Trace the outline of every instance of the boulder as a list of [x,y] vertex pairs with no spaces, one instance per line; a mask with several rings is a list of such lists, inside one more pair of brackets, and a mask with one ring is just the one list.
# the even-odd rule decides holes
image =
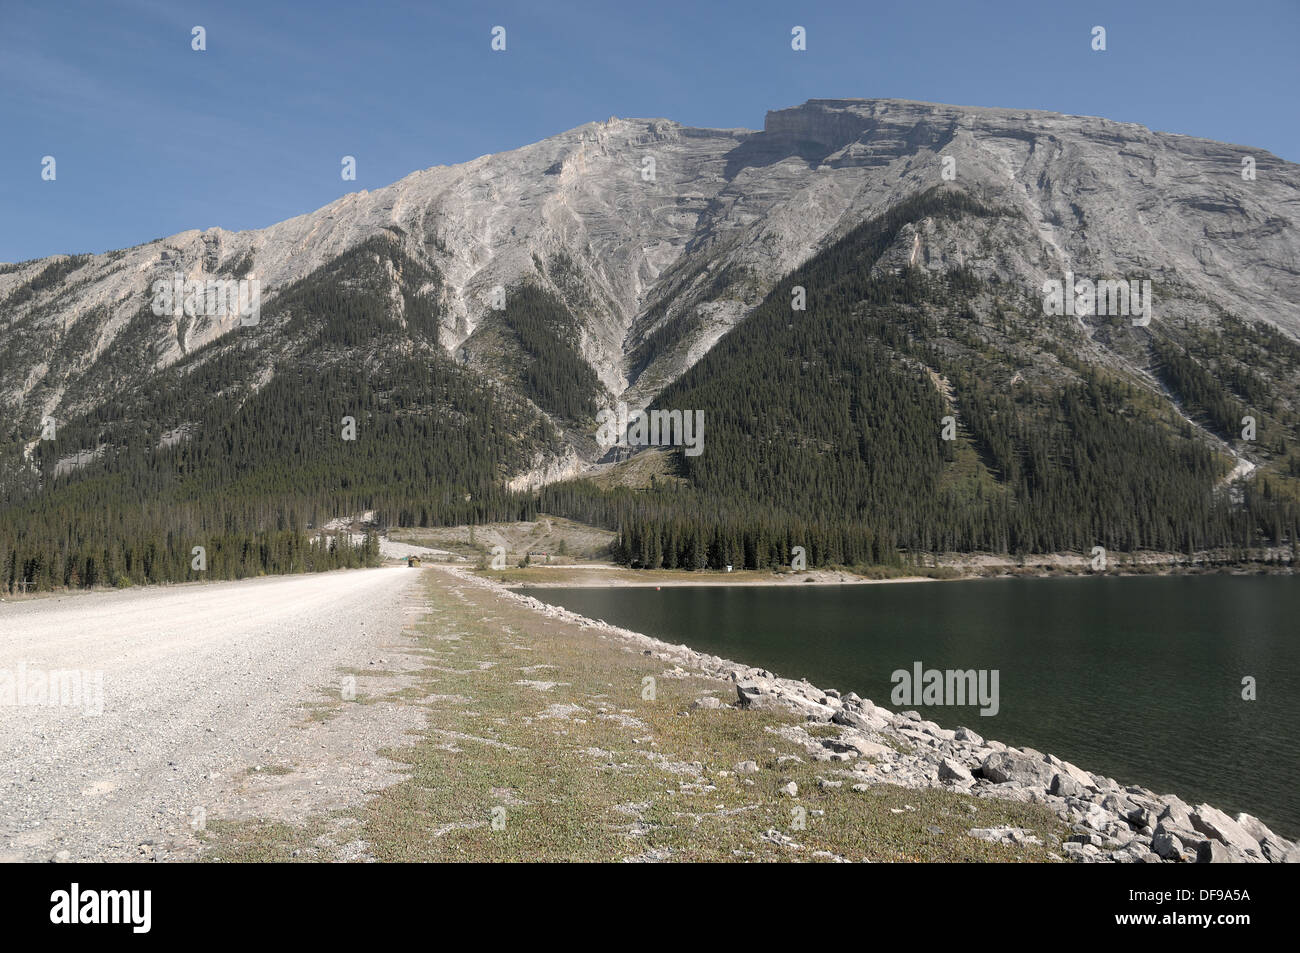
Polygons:
[[1087,794],[1087,790],[1077,781],[1069,775],[1064,773],[1059,773],[1053,778],[1049,793],[1064,798],[1081,798]]
[[907,727],[897,729],[900,734],[915,746],[927,747],[935,745],[935,738],[923,730]]
[[780,699],[772,691],[770,685],[764,682],[755,680],[756,681],[738,682],[736,686],[738,701],[741,706],[748,709],[768,709],[781,707]]
[[864,758],[876,757],[893,751],[889,747],[869,740],[861,735],[852,733],[846,733],[836,740],[855,751]]
[[1098,774],[1090,775],[1093,786],[1099,791],[1105,793],[1120,792],[1122,790],[1115,780]]
[[1213,839],[1244,853],[1262,857],[1262,852],[1258,841],[1247,832],[1244,828],[1225,813],[1207,804],[1199,804],[1191,816],[1191,824],[1194,830],[1198,831]]
[[995,843],[1014,845],[1026,844],[1041,845],[1042,841],[1028,829],[1009,826],[1000,826],[992,828],[975,828],[967,831],[969,836]]
[[1265,857],[1272,862],[1280,862],[1285,856],[1291,845],[1283,838],[1273,832],[1258,819],[1251,815],[1244,813],[1239,813],[1234,820],[1252,837],[1258,842]]
[[1136,805],[1131,802],[1126,798],[1122,796],[1114,794],[1108,794],[1102,799],[1101,804],[1102,808],[1113,814],[1126,818],[1128,814],[1136,809]]
[[980,769],[982,775],[995,783],[1014,782],[1023,786],[1049,789],[1053,779],[1058,773],[1054,767],[1041,759],[1007,750],[997,751],[985,758]]
[[1152,839],[1151,846],[1153,852],[1163,858],[1169,860],[1177,860],[1181,858],[1183,851],[1183,845],[1180,839],[1174,834],[1168,831],[1160,830],[1155,833]]
[[1083,812],[1081,823],[1092,830],[1099,832],[1106,832],[1112,822],[1112,817],[1105,809],[1098,805],[1090,805],[1088,809]]
[[1151,809],[1143,805],[1135,805],[1121,815],[1132,828],[1139,831],[1152,826],[1156,819],[1152,813]]
[[[799,694],[778,694],[774,696],[760,696],[760,698],[769,697],[774,698],[774,703],[779,705],[783,703],[787,706],[793,708],[810,719],[822,722],[829,722],[838,710],[811,700]],[[763,707],[761,703],[756,707]]]
[[968,728],[964,727],[959,727],[954,734],[956,740],[965,742],[982,748],[985,744],[984,739],[979,735]]
[[1077,862],[1094,862],[1098,861],[1099,850],[1095,845],[1072,842],[1067,842],[1062,845],[1063,850],[1070,859]]
[[1020,803],[1030,803],[1033,799],[1031,791],[1019,783],[1014,781],[991,784],[980,789],[982,793],[986,792],[991,796]]
[[958,784],[973,784],[975,779],[967,767],[961,763],[950,758],[943,758],[938,769],[938,775],[940,780]]
[[1171,803],[1169,799],[1165,799],[1165,806],[1158,816],[1158,821],[1166,827],[1170,827],[1188,831],[1192,830],[1191,815],[1190,808],[1174,799],[1176,803]]
[[935,738],[947,741],[953,741],[955,738],[955,732],[949,729],[941,728],[937,723],[926,720],[921,720],[913,726],[925,734]]
[[1212,838],[1201,842],[1197,850],[1196,857],[1196,863],[1232,863],[1238,861],[1232,852],[1224,843]]
[[865,731],[879,731],[888,727],[889,723],[878,714],[878,709],[864,707],[860,710],[856,710],[845,707],[835,710],[831,720],[835,723]]

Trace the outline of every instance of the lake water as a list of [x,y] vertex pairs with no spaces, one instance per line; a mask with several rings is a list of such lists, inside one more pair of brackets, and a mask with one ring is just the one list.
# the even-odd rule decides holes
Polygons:
[[[594,618],[842,692],[852,691],[890,709],[913,708],[946,728],[966,725],[988,738],[1049,752],[1091,771],[1236,813],[1247,810],[1290,839],[1300,834],[1300,579],[1282,576],[1158,577],[978,580],[935,583],[835,586],[530,589],[529,594]],[[912,671],[917,661],[926,668],[998,670],[999,711],[982,717],[977,706],[896,705],[891,700],[894,670]],[[1242,700],[1244,676],[1256,678],[1257,701]]]

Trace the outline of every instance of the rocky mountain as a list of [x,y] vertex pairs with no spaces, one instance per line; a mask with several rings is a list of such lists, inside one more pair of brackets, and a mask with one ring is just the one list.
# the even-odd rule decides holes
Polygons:
[[[0,279],[0,320],[6,330],[0,393],[35,414],[75,411],[84,372],[149,301],[152,282],[178,273],[200,280],[246,266],[261,282],[264,301],[371,236],[395,235],[407,256],[438,269],[439,344],[476,362],[476,333],[492,324],[491,289],[535,282],[555,293],[579,319],[581,351],[609,392],[641,405],[753,309],[780,277],[856,224],[944,181],[1019,215],[976,233],[960,220],[939,228],[924,222],[902,236],[896,258],[935,270],[959,265],[1036,293],[1044,279],[1063,275],[1144,276],[1178,289],[1161,300],[1159,321],[1197,315],[1208,303],[1300,336],[1300,316],[1291,304],[1300,297],[1300,168],[1257,149],[1156,132],[1133,124],[1042,112],[948,106],[891,100],[816,100],[769,113],[763,131],[695,129],[662,119],[595,122],[518,150],[418,172],[384,189],[348,195],[315,212],[255,231],[194,230],[106,255],[38,260],[5,267]],[[151,371],[229,332],[237,321],[164,319],[151,326]],[[672,345],[646,348],[647,341],[667,328]],[[1242,180],[1242,159],[1254,160],[1255,179]]]
[[[839,284],[831,259],[877,283],[901,274],[928,276],[948,290],[906,291],[911,306],[925,298],[925,352],[886,342],[894,365],[924,372],[933,395],[960,420],[961,438],[993,481],[1006,478],[953,388],[957,369],[979,365],[998,386],[1061,389],[1100,370],[1136,390],[1129,410],[1191,430],[1234,480],[1263,467],[1285,483],[1299,477],[1295,348],[1300,329],[1300,167],[1264,152],[1097,118],[887,100],[817,100],[769,113],[762,131],[698,129],[663,119],[598,121],[517,150],[417,172],[386,188],[348,195],[317,211],[256,231],[195,230],[107,254],[63,256],[0,266],[0,480],[24,493],[114,454],[128,428],[111,413],[143,415],[155,449],[185,446],[203,414],[204,395],[181,396],[180,378],[202,379],[246,411],[268,387],[284,399],[306,367],[369,366],[393,382],[400,362],[429,361],[458,390],[485,386],[495,397],[486,435],[511,429],[516,436],[492,452],[501,486],[519,490],[582,474],[607,453],[595,439],[594,411],[619,399],[638,409],[668,393],[700,393],[683,376],[766,307],[774,324],[748,347],[795,347],[781,337],[793,295],[802,293],[810,317],[829,306],[825,292],[873,297],[886,285]],[[1110,313],[1044,313],[1044,282],[1066,278],[1148,283],[1149,323]],[[156,282],[257,279],[263,317],[254,327],[235,313],[155,312]],[[47,417],[73,427],[54,452],[39,443]],[[1248,410],[1263,436],[1237,436]],[[166,411],[149,409],[163,385],[171,395]],[[708,373],[725,377],[729,366],[716,357]],[[860,313],[838,301],[837,322]],[[240,384],[222,389],[223,372]]]

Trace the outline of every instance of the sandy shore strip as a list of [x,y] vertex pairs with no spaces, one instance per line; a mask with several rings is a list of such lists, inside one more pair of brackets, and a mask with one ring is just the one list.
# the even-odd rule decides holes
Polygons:
[[[722,572],[712,571],[642,570],[607,564],[587,564],[557,565],[553,564],[480,571],[482,575],[502,585],[519,588],[643,588],[777,586],[815,585],[821,586],[862,585],[940,581],[948,576],[900,575],[875,578],[843,570],[818,570],[778,573],[766,570]],[[962,576],[953,575],[952,578],[981,578],[974,575]]]

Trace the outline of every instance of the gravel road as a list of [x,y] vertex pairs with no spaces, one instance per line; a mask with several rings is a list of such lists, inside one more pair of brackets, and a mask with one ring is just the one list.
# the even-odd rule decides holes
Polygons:
[[[191,831],[210,814],[220,816],[232,797],[232,782],[245,792],[248,770],[284,749],[299,766],[305,746],[286,737],[307,734],[303,704],[338,696],[343,668],[387,662],[402,654],[404,624],[418,611],[420,573],[402,567],[94,593],[0,604],[0,861],[179,859],[197,845]],[[353,750],[346,755],[351,770],[317,771],[307,777],[353,777],[359,791],[381,774]],[[369,714],[370,748],[396,740]],[[329,730],[311,736],[310,749],[325,749]],[[82,673],[79,693],[72,672]]]

